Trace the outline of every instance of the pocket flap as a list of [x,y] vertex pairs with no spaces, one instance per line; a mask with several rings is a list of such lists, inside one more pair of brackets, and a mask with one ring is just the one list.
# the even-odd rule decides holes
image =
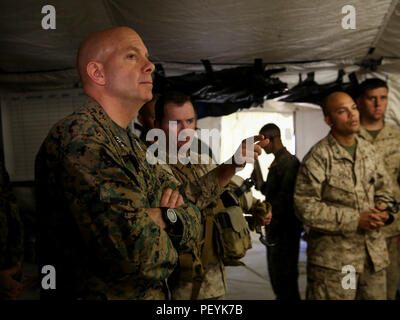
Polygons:
[[239,233],[240,232],[244,229],[248,228],[247,222],[246,221],[244,217],[242,209],[238,206],[232,206],[230,207],[229,207],[224,210],[228,215],[232,225],[233,230]]

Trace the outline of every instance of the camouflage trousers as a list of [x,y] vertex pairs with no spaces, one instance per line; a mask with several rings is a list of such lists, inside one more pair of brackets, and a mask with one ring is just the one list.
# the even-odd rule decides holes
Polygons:
[[386,300],[386,270],[384,269],[374,273],[372,262],[368,256],[365,263],[363,273],[356,273],[355,289],[345,289],[342,285],[343,278],[347,275],[340,271],[326,268],[310,264],[307,265],[307,282],[306,299],[309,300]]
[[400,284],[400,239],[399,235],[394,237],[388,238],[386,239],[390,262],[390,263],[386,270],[387,272],[386,278],[387,284],[387,300],[395,300],[396,296],[396,292]]

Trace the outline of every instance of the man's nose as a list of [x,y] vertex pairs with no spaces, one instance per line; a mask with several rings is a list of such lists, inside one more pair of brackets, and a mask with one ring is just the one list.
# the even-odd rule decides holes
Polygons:
[[187,129],[191,126],[190,125],[187,121],[183,121],[182,124],[183,129]]
[[357,110],[359,109],[354,108],[356,109],[352,109],[348,110],[348,116],[350,116],[352,118],[356,116],[356,113],[357,115],[359,111]]
[[147,73],[151,74],[155,69],[155,65],[147,58],[145,58],[145,64],[143,68],[144,72]]

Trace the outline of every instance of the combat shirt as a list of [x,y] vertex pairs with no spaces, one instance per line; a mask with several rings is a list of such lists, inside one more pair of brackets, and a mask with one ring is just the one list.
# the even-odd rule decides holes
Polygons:
[[[197,299],[211,299],[225,295],[226,289],[226,277],[223,263],[220,257],[218,257],[218,249],[216,246],[215,234],[216,230],[214,230],[211,250],[210,254],[211,258],[209,263],[204,270],[204,276]],[[206,175],[211,172],[216,168],[216,164],[183,164],[179,162],[176,164],[170,165],[175,177],[182,183],[189,181],[198,181],[201,177]],[[188,278],[178,275],[177,283],[171,288],[172,292],[172,297],[175,299],[191,299],[193,281],[191,277]],[[201,257],[202,245],[204,245],[205,219],[205,213],[203,212],[201,222],[202,224],[200,240],[196,249],[193,253],[199,257]],[[208,201],[198,202],[196,204],[199,208],[203,210],[219,197],[225,189],[221,188],[209,197]],[[192,270],[180,270],[183,272],[188,272],[192,275]]]
[[[97,102],[89,98],[86,104],[53,126],[43,143],[36,158],[35,167],[36,196],[40,230],[38,259],[40,265],[55,265],[57,273],[57,287],[67,298],[100,299],[165,299],[168,295],[165,284],[167,279],[177,264],[178,250],[190,250],[200,233],[199,224],[200,212],[191,202],[185,200],[185,205],[175,210],[183,226],[182,234],[176,237],[168,234],[155,223],[147,213],[146,208],[158,208],[164,190],[169,187],[176,190],[178,183],[172,175],[161,166],[153,166],[146,161],[145,146],[131,133],[127,131],[132,146],[127,146],[118,134],[114,123]],[[188,193],[183,195],[186,200],[189,196],[196,197],[198,193],[190,196],[190,187]]]
[[[368,141],[373,144],[379,155],[383,160],[387,171],[392,181],[393,194],[396,200],[400,202],[400,129],[396,126],[385,123],[382,128],[376,136],[375,139],[363,128],[360,129],[359,135]],[[386,237],[392,237],[400,234],[400,214],[394,214],[395,221],[392,224],[384,227],[383,231]]]
[[387,266],[389,261],[385,238],[382,230],[364,231],[358,229],[360,212],[368,211],[379,201],[386,203],[392,200],[391,183],[382,161],[377,155],[374,146],[362,138],[356,137],[357,145],[355,161],[349,154],[337,141],[332,135],[328,134],[325,138],[312,147],[301,164],[297,178],[294,197],[296,213],[299,217],[310,230],[307,236],[307,255],[309,263],[328,268],[341,271],[344,265],[352,265],[359,272],[363,272],[365,259],[369,254],[376,272]]

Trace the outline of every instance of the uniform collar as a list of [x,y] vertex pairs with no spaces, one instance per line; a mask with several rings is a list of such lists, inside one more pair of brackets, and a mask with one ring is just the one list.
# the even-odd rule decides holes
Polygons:
[[275,155],[275,160],[279,160],[279,158],[287,152],[287,149],[284,147],[278,151]]
[[384,124],[381,130],[378,134],[375,139],[370,135],[366,129],[361,126],[360,130],[359,135],[368,141],[372,143],[375,141],[383,139],[392,137],[393,135],[392,129],[391,131],[389,126],[384,122]]
[[[328,143],[332,149],[333,155],[334,158],[339,160],[342,159],[346,159],[352,162],[354,162],[353,158],[350,155],[339,143],[330,132],[328,135]],[[360,148],[360,141],[357,135],[356,134],[355,139],[357,144],[356,149],[356,159],[360,159],[365,156],[363,152],[362,148]]]
[[122,137],[121,136],[121,131],[125,130],[117,125],[107,114],[101,105],[97,101],[90,97],[88,97],[86,101],[86,109],[106,132],[108,136],[111,141],[110,142],[121,158],[124,163],[125,161],[125,157],[133,151],[135,153],[135,148],[137,147],[143,151],[146,149],[144,145],[139,143],[138,140],[128,128],[126,131],[132,142],[132,146],[127,146]]

